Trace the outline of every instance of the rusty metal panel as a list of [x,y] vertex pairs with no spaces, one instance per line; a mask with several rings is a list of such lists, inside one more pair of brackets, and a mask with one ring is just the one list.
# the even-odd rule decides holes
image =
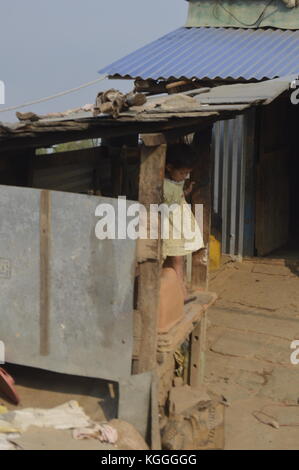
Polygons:
[[[6,362],[35,367],[63,373],[116,380],[130,376],[132,355],[133,294],[136,241],[127,239],[119,240],[98,240],[95,235],[95,227],[98,220],[95,215],[95,210],[99,203],[109,203],[117,208],[117,200],[99,197],[51,191],[49,201],[43,202],[42,190],[0,186],[0,338],[6,345]],[[44,240],[43,227],[48,227],[49,236]],[[42,262],[46,256],[48,261]]]

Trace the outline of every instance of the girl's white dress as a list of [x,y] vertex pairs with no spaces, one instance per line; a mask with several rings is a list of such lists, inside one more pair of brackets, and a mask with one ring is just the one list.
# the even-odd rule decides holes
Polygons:
[[186,201],[184,193],[184,187],[185,181],[179,182],[175,182],[165,177],[164,182],[164,200],[165,210],[162,214],[162,238],[163,242],[162,247],[163,260],[168,256],[183,256],[196,251],[204,247],[203,238],[199,225],[191,209],[191,207]]

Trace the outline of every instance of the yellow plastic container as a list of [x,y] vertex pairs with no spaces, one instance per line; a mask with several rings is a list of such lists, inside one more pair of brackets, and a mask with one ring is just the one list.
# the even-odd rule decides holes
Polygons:
[[216,270],[220,268],[221,262],[221,245],[220,241],[217,240],[214,235],[210,235],[209,246],[209,266],[210,270]]

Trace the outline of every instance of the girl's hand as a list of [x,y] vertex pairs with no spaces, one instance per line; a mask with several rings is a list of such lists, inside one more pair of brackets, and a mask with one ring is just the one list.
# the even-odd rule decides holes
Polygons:
[[184,191],[185,196],[191,195],[190,194],[193,190],[193,188],[195,184],[195,182],[194,181],[190,181],[190,182],[186,184]]

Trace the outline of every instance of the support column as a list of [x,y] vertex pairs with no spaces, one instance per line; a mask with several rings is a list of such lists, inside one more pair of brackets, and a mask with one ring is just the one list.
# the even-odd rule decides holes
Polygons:
[[[212,186],[212,161],[211,148],[212,128],[209,128],[196,134],[193,141],[194,149],[198,154],[198,163],[193,173],[194,181],[199,183],[198,190],[193,193],[192,200],[192,204],[203,204],[203,237],[205,248],[193,254],[192,267],[192,286],[204,290],[208,290],[209,262],[209,241],[211,229]],[[190,385],[195,387],[203,383],[205,371],[206,337],[207,321],[207,311],[202,316],[200,323],[196,327],[191,335],[190,356]]]
[[[157,363],[156,357],[157,353],[157,333],[160,286],[161,256],[161,242],[159,233],[159,239],[155,240],[139,240],[138,254],[139,270],[138,297],[138,308],[141,318],[141,338],[139,352],[139,357],[136,369],[138,373],[156,369]],[[141,152],[141,162],[139,186],[139,202],[145,206],[148,214],[147,221],[149,229],[149,216],[150,204],[161,204],[163,197],[163,184],[165,168],[166,152],[166,144],[150,147],[143,145]]]

